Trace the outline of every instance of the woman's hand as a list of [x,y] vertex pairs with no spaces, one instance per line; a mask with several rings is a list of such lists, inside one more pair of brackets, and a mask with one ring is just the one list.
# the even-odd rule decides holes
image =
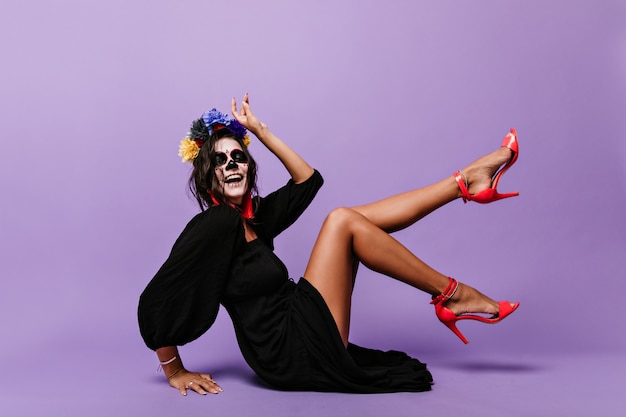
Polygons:
[[217,394],[223,391],[221,387],[213,380],[210,374],[205,374],[193,372],[189,372],[182,367],[180,370],[176,372],[170,377],[168,379],[170,386],[179,390],[182,395],[187,395],[187,390],[192,390],[202,395],[206,395],[208,393]]
[[256,116],[252,113],[249,102],[249,97],[248,93],[245,93],[242,103],[241,110],[239,113],[237,109],[236,99],[233,96],[232,103],[232,114],[235,119],[242,125],[249,130],[258,137],[261,131],[267,127],[264,123],[260,122]]

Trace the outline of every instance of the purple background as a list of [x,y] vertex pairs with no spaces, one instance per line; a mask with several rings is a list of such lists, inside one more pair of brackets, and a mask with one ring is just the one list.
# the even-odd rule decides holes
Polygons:
[[[205,1],[3,1],[0,10],[1,211],[0,316],[3,342],[0,358],[0,416],[223,415],[416,415],[581,415],[623,416],[626,363],[626,339],[621,310],[626,262],[626,141],[626,3],[619,1]],[[197,209],[184,192],[189,166],[178,161],[177,146],[192,119],[214,106],[227,110],[233,94],[239,98],[248,90],[255,113],[325,175],[326,184],[306,215],[277,241],[277,251],[295,279],[301,275],[324,214],[336,206],[359,204],[436,181],[497,146],[511,125],[519,129],[520,161],[502,178],[501,191],[519,190],[522,196],[487,206],[454,202],[396,236],[426,262],[496,298],[522,301],[520,311],[497,327],[464,322],[459,326],[472,343],[465,347],[435,319],[427,296],[362,268],[355,293],[351,340],[371,347],[403,350],[429,363],[437,383],[430,394],[357,395],[277,392],[262,386],[240,357],[226,313],[204,337],[181,349],[189,368],[212,372],[226,391],[216,398],[181,397],[153,372],[157,361],[139,338],[135,316],[137,297],[167,255],[175,238]],[[288,174],[255,139],[250,148],[260,164],[261,190],[265,194],[285,182]]]

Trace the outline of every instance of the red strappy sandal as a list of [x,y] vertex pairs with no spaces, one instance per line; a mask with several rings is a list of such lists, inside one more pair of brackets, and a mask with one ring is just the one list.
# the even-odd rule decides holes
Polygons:
[[476,194],[470,194],[468,188],[469,186],[464,175],[460,170],[454,173],[454,177],[461,191],[464,204],[468,201],[472,201],[483,204],[489,203],[506,198],[518,196],[520,192],[515,192],[502,194],[498,193],[497,188],[498,183],[503,174],[516,162],[519,154],[519,147],[517,133],[515,129],[511,128],[509,133],[503,138],[502,146],[511,150],[513,154],[511,158],[497,173],[494,177],[492,182],[492,186]]
[[508,301],[499,301],[499,313],[490,318],[482,317],[477,315],[469,314],[465,314],[457,315],[448,308],[443,305],[453,297],[459,285],[455,278],[450,278],[449,286],[439,295],[433,298],[431,304],[435,304],[435,310],[437,318],[453,332],[466,344],[470,343],[456,327],[456,322],[462,320],[474,320],[490,324],[494,324],[501,321],[513,312],[519,307],[519,302],[512,304]]

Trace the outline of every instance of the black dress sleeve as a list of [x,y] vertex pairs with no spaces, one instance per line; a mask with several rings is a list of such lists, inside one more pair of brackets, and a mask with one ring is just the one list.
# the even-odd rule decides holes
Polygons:
[[295,222],[298,218],[310,204],[323,184],[323,178],[316,169],[313,174],[308,179],[301,183],[297,184],[290,179],[286,185],[263,198],[261,198],[258,207],[258,217],[260,221],[259,227],[262,228],[263,234],[271,241],[283,231]]
[[241,218],[235,210],[226,206],[217,206],[200,213],[189,222],[175,243],[168,258],[140,296],[138,311],[139,326],[142,337],[149,348],[155,350],[161,347],[183,345],[201,336],[213,323],[217,315],[221,295],[225,287],[232,259],[245,241]]

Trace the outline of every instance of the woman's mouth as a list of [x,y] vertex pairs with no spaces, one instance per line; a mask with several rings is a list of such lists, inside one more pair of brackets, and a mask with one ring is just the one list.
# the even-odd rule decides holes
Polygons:
[[228,175],[224,180],[225,185],[232,188],[236,188],[236,187],[240,186],[244,178],[241,174],[231,174],[233,175]]

